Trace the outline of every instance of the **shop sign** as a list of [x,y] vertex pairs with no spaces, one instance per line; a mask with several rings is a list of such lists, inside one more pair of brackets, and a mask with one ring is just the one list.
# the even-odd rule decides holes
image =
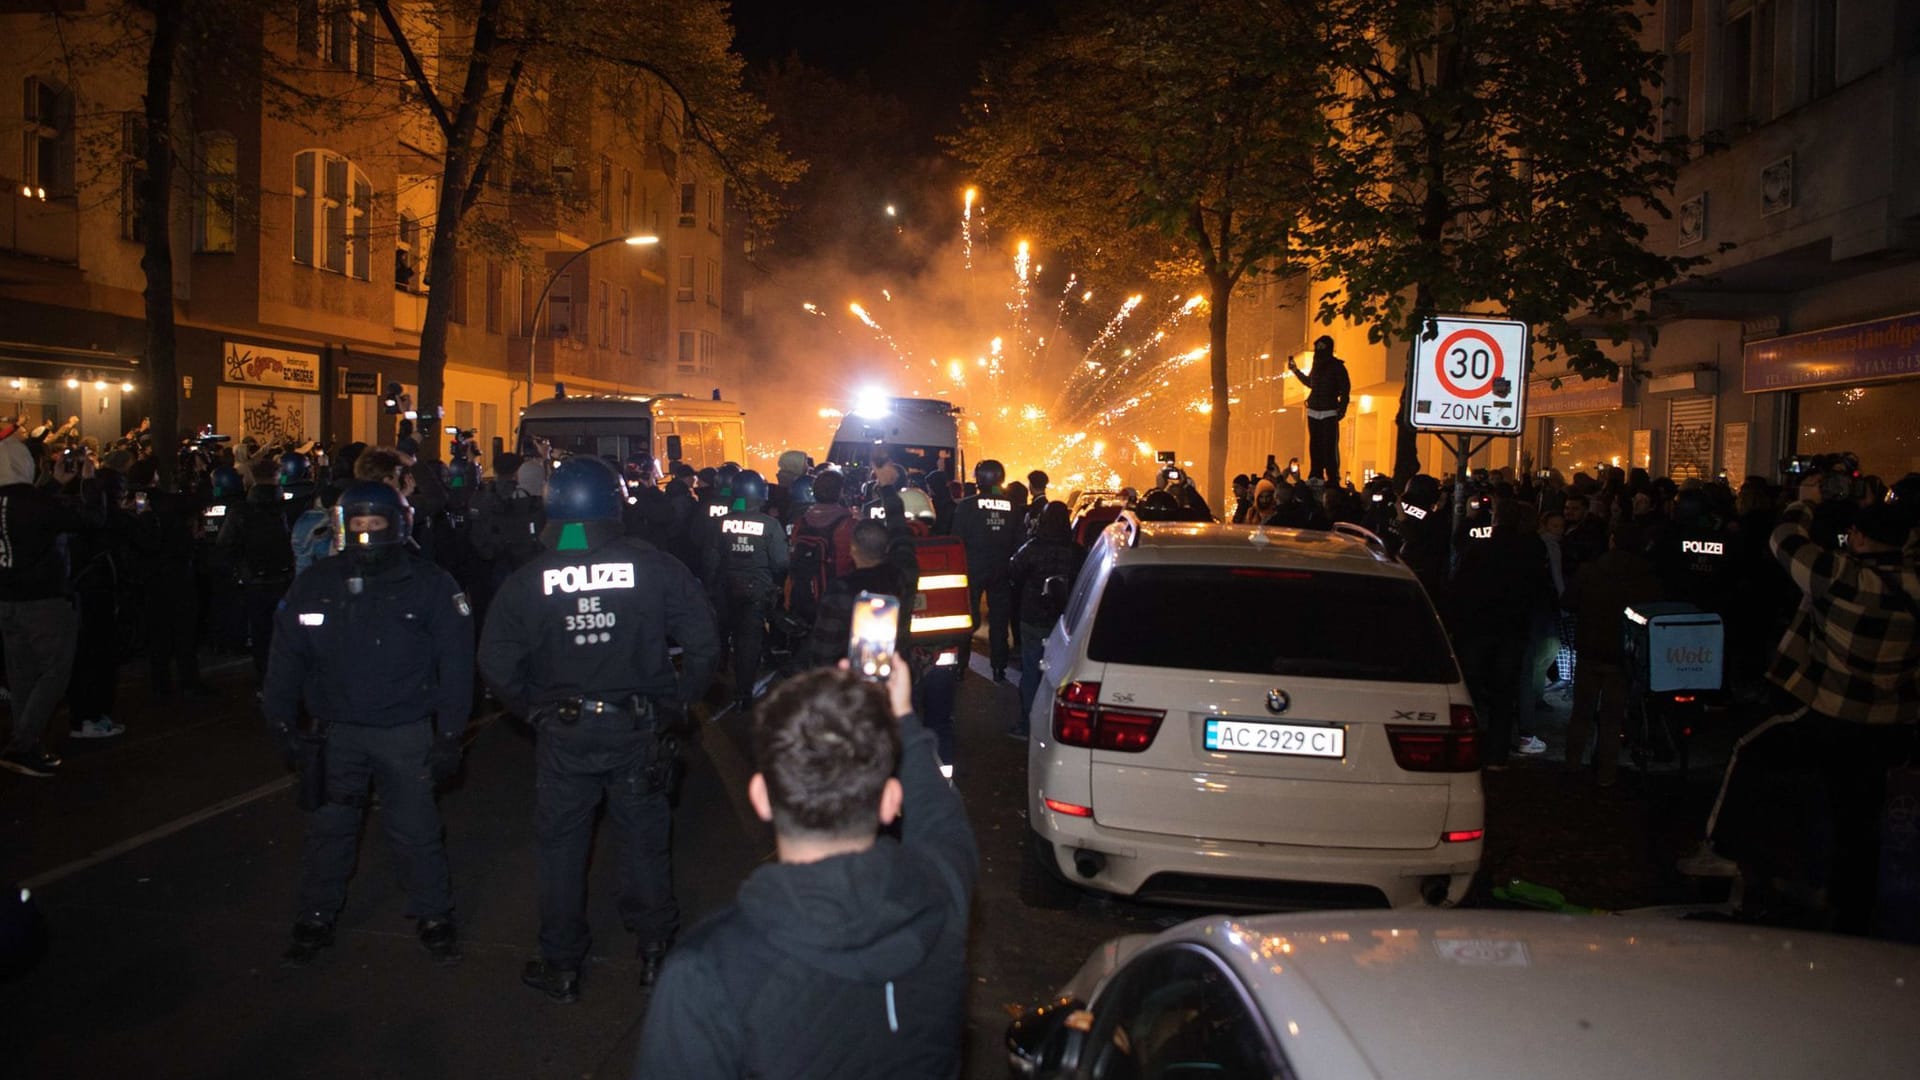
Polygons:
[[320,357],[317,353],[301,352],[274,347],[227,341],[223,364],[224,377],[226,382],[309,391],[319,391]]
[[1743,389],[1749,393],[1788,390],[1825,385],[1840,385],[1920,374],[1920,311],[1902,316],[1748,343],[1743,350]]
[[1551,379],[1534,379],[1529,381],[1527,395],[1527,409],[1535,415],[1562,415],[1616,410],[1625,406],[1624,380],[1586,379],[1571,375],[1561,378],[1559,387],[1554,387]]
[[341,392],[343,396],[365,395],[371,396],[380,394],[379,372],[361,371],[342,370],[341,375]]

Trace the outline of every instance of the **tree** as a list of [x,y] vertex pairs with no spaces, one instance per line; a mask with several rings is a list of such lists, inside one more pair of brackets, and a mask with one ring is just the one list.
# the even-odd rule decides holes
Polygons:
[[1010,220],[1094,270],[1110,265],[1157,266],[1164,275],[1204,279],[1209,308],[1211,402],[1206,491],[1217,499],[1224,490],[1230,415],[1227,340],[1229,301],[1234,288],[1249,275],[1297,270],[1296,225],[1315,188],[1315,166],[1326,137],[1324,40],[1314,6],[1283,0],[1153,0],[1121,5],[1091,3],[1071,8],[1056,31],[1022,44],[1020,54],[991,68],[978,91],[971,121],[954,143],[993,198],[1002,231]]
[[[1624,341],[1647,294],[1701,260],[1657,255],[1644,247],[1651,219],[1663,218],[1681,147],[1660,136],[1654,88],[1660,86],[1661,54],[1641,48],[1635,0],[1482,0],[1466,3],[1349,0],[1335,32],[1343,92],[1332,118],[1337,131],[1325,161],[1326,187],[1308,222],[1318,273],[1335,284],[1317,305],[1320,320],[1345,319],[1368,327],[1370,341],[1406,343],[1410,391],[1413,346],[1437,314],[1495,308],[1530,325],[1541,360],[1562,354],[1585,377],[1618,377],[1617,367],[1601,353],[1594,335]],[[1419,470],[1415,435],[1401,409],[1393,478],[1401,484]]]
[[[521,95],[530,79],[545,72],[572,94],[638,126],[648,122],[632,104],[660,85],[677,101],[683,121],[670,129],[682,140],[676,151],[697,147],[714,156],[734,184],[734,201],[763,224],[778,212],[777,187],[798,175],[798,167],[781,154],[767,135],[767,111],[741,88],[742,62],[729,51],[731,32],[724,5],[716,0],[608,0],[589,4],[571,0],[446,0],[428,19],[412,18],[391,0],[371,0],[400,56],[412,101],[427,112],[441,137],[440,176],[427,265],[445,281],[474,212],[489,191],[489,174],[509,161]],[[448,330],[453,307],[451,290],[430,288],[421,332],[417,406],[422,416],[436,416],[443,398]],[[419,427],[421,454],[437,457],[440,424],[429,422]],[[494,236],[511,236],[511,223],[496,217]]]

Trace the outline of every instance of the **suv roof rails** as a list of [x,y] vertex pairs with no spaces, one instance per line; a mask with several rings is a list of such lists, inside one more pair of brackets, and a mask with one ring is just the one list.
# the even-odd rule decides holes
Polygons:
[[1394,562],[1388,552],[1385,542],[1375,533],[1358,524],[1347,522],[1334,522],[1330,531],[1336,534],[1346,536],[1364,543],[1378,562]]
[[1137,547],[1140,539],[1141,521],[1133,509],[1123,509],[1109,527],[1123,530],[1125,546],[1129,548]]

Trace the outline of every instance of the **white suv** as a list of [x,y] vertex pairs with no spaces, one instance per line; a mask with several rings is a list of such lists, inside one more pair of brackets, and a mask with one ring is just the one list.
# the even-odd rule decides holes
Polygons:
[[1022,885],[1029,904],[1056,905],[1073,898],[1064,883],[1120,895],[1218,906],[1337,907],[1457,903],[1482,859],[1483,810],[1475,716],[1446,636],[1415,574],[1380,555],[1369,534],[1190,523],[1141,523],[1128,513],[1099,538],[1045,646],[1041,689],[1030,716],[1029,799],[1034,844]]

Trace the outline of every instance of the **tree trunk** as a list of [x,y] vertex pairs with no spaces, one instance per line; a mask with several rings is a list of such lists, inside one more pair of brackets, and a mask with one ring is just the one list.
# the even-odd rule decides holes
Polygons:
[[1203,494],[1216,509],[1221,508],[1229,492],[1225,482],[1229,448],[1230,393],[1228,346],[1229,303],[1233,280],[1224,272],[1209,274],[1209,310],[1211,402],[1206,484]]
[[171,108],[177,45],[189,0],[157,0],[153,4],[154,25],[149,52],[144,106],[145,134],[145,174],[138,187],[145,243],[141,263],[145,275],[146,361],[150,384],[150,431],[162,489],[175,489],[179,442],[179,383],[174,315],[175,294],[170,227],[172,163]]
[[438,460],[442,423],[437,414],[443,400],[448,336],[455,288],[465,289],[469,284],[457,275],[458,228],[461,217],[461,191],[464,185],[453,183],[457,165],[464,171],[465,154],[458,154],[449,147],[442,175],[428,264],[433,281],[429,286],[418,355],[416,410],[419,416],[415,429],[421,459]]
[[[1427,320],[1432,316],[1433,301],[1431,288],[1423,281],[1416,288],[1410,324],[1414,329],[1407,339],[1407,357],[1400,406],[1396,414],[1396,444],[1393,471],[1393,479],[1396,490],[1404,490],[1406,481],[1420,472],[1417,438],[1418,433],[1411,422],[1416,348],[1420,336],[1426,333]],[[1439,233],[1434,200],[1429,198],[1427,206],[1429,230],[1437,247]]]

